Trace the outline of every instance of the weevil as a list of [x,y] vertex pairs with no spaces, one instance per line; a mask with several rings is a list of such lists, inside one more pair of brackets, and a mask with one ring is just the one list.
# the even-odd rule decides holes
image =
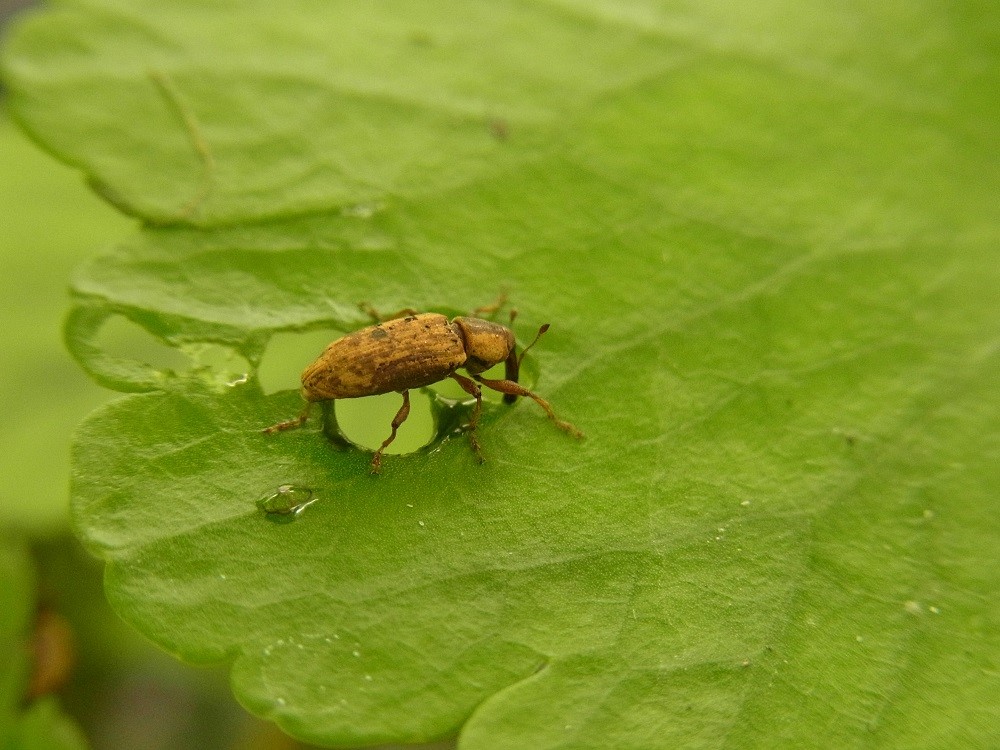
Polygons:
[[[518,356],[514,333],[509,327],[486,319],[468,316],[449,318],[442,314],[406,310],[382,320],[369,308],[370,314],[380,322],[344,336],[330,343],[322,354],[303,370],[301,393],[307,405],[298,417],[272,425],[263,431],[268,434],[299,427],[305,423],[314,403],[398,392],[404,401],[391,423],[391,432],[375,452],[371,462],[372,473],[380,473],[384,450],[395,440],[399,427],[406,421],[410,410],[409,391],[451,378],[476,400],[467,429],[471,446],[481,463],[484,458],[475,432],[482,409],[482,386],[502,393],[504,402],[511,405],[519,397],[528,397],[540,406],[559,428],[578,438],[583,435],[575,426],[558,418],[549,402],[518,383],[521,362],[525,354],[549,328],[548,324],[541,326],[534,340]],[[484,378],[481,373],[502,362],[505,366],[505,377],[501,379]],[[457,373],[464,368],[469,377]],[[495,310],[495,306],[475,311]]]

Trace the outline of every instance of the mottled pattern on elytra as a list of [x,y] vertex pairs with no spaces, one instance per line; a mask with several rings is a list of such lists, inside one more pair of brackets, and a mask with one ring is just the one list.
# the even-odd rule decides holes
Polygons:
[[349,334],[331,343],[319,358],[302,372],[302,393],[310,401],[363,397],[427,386],[447,377],[466,362],[465,344],[456,326],[442,314],[426,313],[387,321]]

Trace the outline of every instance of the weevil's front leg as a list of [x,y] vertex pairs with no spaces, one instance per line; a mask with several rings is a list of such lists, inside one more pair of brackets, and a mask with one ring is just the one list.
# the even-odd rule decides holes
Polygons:
[[475,380],[492,389],[508,395],[526,397],[530,398],[541,406],[558,427],[577,438],[582,438],[583,434],[580,430],[570,423],[558,418],[548,402],[519,384],[510,380],[494,379],[488,379],[474,374]]
[[308,401],[302,412],[298,417],[275,424],[262,430],[264,434],[273,434],[278,432],[301,427],[308,419],[313,403]]
[[[514,383],[518,383],[519,379],[520,366],[527,352],[537,343],[540,338],[550,327],[548,322],[540,327],[535,337],[529,345],[521,351],[520,356],[517,353],[516,345],[511,351],[505,361],[505,379]],[[517,393],[505,392],[503,399],[504,403],[511,404],[515,403],[518,395]],[[515,310],[512,310],[511,322],[513,322]]]
[[482,403],[482,392],[480,387],[471,379],[453,372],[449,377],[455,380],[468,393],[476,399],[476,403],[473,409],[472,416],[468,425],[468,431],[471,447],[481,464],[485,460],[480,447],[477,436],[478,421],[481,413]]
[[391,425],[391,434],[381,445],[375,453],[371,463],[371,473],[376,474],[380,473],[381,469],[381,465],[382,455],[386,447],[392,443],[396,437],[398,428],[402,425],[409,416],[410,408],[410,404],[408,390],[401,391],[403,401],[402,405],[393,419]]

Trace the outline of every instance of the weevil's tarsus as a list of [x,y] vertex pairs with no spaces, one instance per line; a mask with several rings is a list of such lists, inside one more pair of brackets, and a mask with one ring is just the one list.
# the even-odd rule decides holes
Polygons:
[[485,461],[477,436],[477,429],[482,407],[482,390],[473,380],[469,378],[453,372],[449,377],[455,380],[464,390],[475,398],[476,402],[473,408],[471,419],[467,426],[470,443],[472,449],[476,455],[480,464]]
[[303,411],[295,418],[272,425],[262,430],[263,434],[271,434],[301,427],[307,420],[310,414],[314,402],[307,401]]
[[376,474],[381,473],[381,464],[383,452],[396,438],[398,429],[405,421],[409,417],[410,409],[409,391],[405,390],[401,392],[403,403],[393,419],[391,425],[391,434],[381,445],[375,453],[371,462],[371,473]]
[[404,308],[391,314],[384,314],[380,313],[370,304],[366,302],[358,302],[359,309],[371,318],[376,323],[380,323],[405,317],[417,315],[418,313],[414,308]]
[[583,433],[571,423],[558,418],[551,406],[546,400],[512,380],[488,379],[474,374],[473,378],[478,382],[496,391],[509,395],[527,397],[533,400],[544,409],[546,413],[554,422],[556,426],[577,438],[583,438]]
[[[468,314],[474,317],[483,314],[490,316],[490,319],[505,306],[508,298],[508,291],[502,290],[496,299],[492,303],[474,309]],[[516,315],[516,311],[512,310],[512,314]]]

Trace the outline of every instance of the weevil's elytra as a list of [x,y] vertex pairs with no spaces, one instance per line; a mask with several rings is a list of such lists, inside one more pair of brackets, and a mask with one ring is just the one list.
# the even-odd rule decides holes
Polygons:
[[368,396],[422,387],[442,380],[464,365],[467,357],[461,331],[443,315],[430,313],[392,320],[347,335],[332,342],[318,359],[305,369],[302,375],[302,395],[308,401],[321,401]]
[[[460,316],[450,320],[442,314],[423,313],[394,318],[360,330],[333,341],[318,358],[303,371],[301,392],[308,405],[299,417],[269,427],[263,432],[272,433],[300,426],[307,420],[311,403],[400,392],[404,402],[391,424],[391,433],[372,457],[372,472],[380,471],[383,450],[395,439],[397,431],[409,414],[409,390],[424,387],[447,378],[453,379],[477,401],[468,426],[470,442],[478,457],[482,460],[476,429],[482,406],[481,385],[503,393],[505,403],[512,403],[520,396],[531,398],[542,407],[557,426],[579,438],[583,434],[574,426],[557,418],[549,403],[518,383],[521,358],[547,329],[548,325],[542,326],[532,343],[517,356],[514,333],[506,326],[484,319]],[[485,379],[480,374],[501,362],[505,362],[505,379]],[[471,378],[456,373],[464,367]]]

